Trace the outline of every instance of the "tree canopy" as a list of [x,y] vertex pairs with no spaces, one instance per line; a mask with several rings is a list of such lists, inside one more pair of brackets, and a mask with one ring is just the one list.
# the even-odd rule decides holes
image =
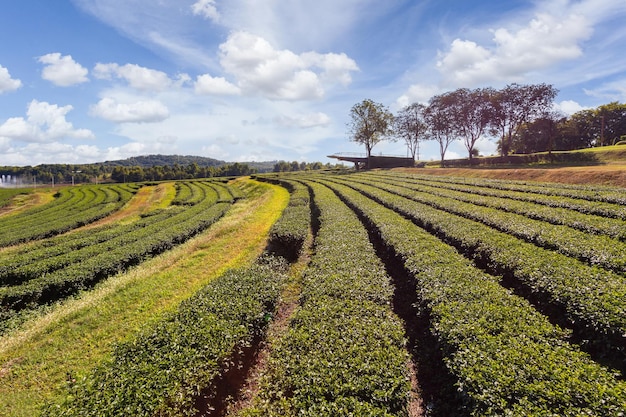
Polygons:
[[419,159],[419,145],[421,141],[426,140],[430,138],[430,129],[425,117],[426,106],[420,103],[414,103],[399,111],[394,120],[394,134],[399,138],[403,139],[410,153],[413,160]]
[[558,92],[553,86],[546,84],[518,85],[514,83],[497,92],[494,97],[493,104],[493,114],[491,120],[492,133],[500,135],[499,144],[500,151],[502,156],[506,156],[510,153],[512,140],[514,135],[518,134],[523,125],[539,117],[552,107],[554,99]]
[[425,112],[425,118],[430,127],[432,137],[439,145],[441,164],[443,167],[445,163],[445,155],[450,144],[457,139],[457,133],[455,121],[455,106],[454,108],[455,98],[453,93],[445,93],[431,98]]
[[434,140],[438,143],[442,166],[449,146],[456,140],[462,140],[470,160],[479,153],[475,146],[478,140],[485,137],[497,140],[498,148],[502,157],[514,153],[529,153],[559,150],[571,150],[612,144],[626,140],[626,104],[612,102],[593,109],[585,109],[567,117],[555,109],[554,100],[558,92],[551,84],[520,85],[513,83],[499,90],[490,87],[474,89],[463,88],[433,96],[427,104],[413,103],[399,110],[395,117],[381,104],[366,99],[352,107],[349,125],[351,140],[365,145],[368,158],[374,145],[392,134],[397,139],[403,139],[414,160],[419,157],[419,144],[425,140]]
[[356,104],[351,108],[350,115],[351,118],[348,124],[349,134],[352,141],[365,145],[366,153],[369,159],[373,147],[383,139],[391,134],[394,116],[383,104],[377,103],[369,99],[365,99],[360,103]]

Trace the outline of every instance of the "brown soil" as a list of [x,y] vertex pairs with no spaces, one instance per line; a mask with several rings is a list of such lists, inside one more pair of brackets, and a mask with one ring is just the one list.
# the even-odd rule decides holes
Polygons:
[[626,165],[608,165],[603,166],[556,167],[552,168],[493,168],[489,169],[471,168],[431,168],[397,169],[400,171],[418,174],[481,178],[516,180],[576,184],[589,184],[621,187],[626,188]]

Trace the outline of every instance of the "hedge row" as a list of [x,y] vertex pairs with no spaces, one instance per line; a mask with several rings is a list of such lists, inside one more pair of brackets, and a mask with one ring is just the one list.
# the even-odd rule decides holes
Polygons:
[[[54,237],[34,243],[21,250],[13,251],[5,255],[0,254],[0,285],[16,285],[63,268],[69,265],[120,247],[133,242],[145,234],[151,234],[185,221],[185,216],[194,211],[183,213],[187,209],[180,207],[171,207],[163,210],[155,210],[145,215],[140,220],[127,224],[106,225],[97,228]],[[218,199],[218,193],[210,186],[205,184],[193,186],[201,198],[193,204],[202,204],[202,208],[207,208],[216,203]],[[175,216],[184,216],[177,218],[171,219]]]
[[289,329],[272,352],[267,374],[262,381],[258,402],[246,415],[263,416],[378,416],[407,415],[409,388],[407,368],[408,354],[404,347],[403,329],[399,319],[391,312],[390,303],[393,291],[390,281],[370,242],[366,231],[354,214],[326,187],[312,184],[315,208],[319,211],[319,232],[314,244],[315,253],[304,274],[300,308],[295,313]]
[[[449,177],[417,176],[399,177],[422,182],[436,183],[441,186],[458,187],[476,193],[482,193],[486,195],[499,195],[503,192],[510,198],[546,205],[552,207],[562,207],[590,214],[626,220],[626,200],[622,189],[612,188],[605,189],[597,186],[579,186],[563,184],[547,184],[527,183],[519,181],[472,179]],[[398,178],[397,174],[391,174],[393,178]]]
[[[379,182],[375,180],[363,179],[364,183],[372,185],[377,184],[394,193],[457,215],[480,222],[495,229],[544,248],[556,251],[570,257],[578,259],[592,265],[597,265],[603,268],[620,273],[626,273],[626,243],[618,241],[607,236],[590,234],[566,226],[547,223],[543,221],[531,219],[520,214],[503,211],[497,208],[477,204],[474,198],[461,192],[448,191],[426,186],[400,186],[385,182]],[[626,233],[626,229],[622,229],[620,233]]]
[[204,189],[195,182],[189,181],[179,181],[175,183],[176,193],[175,197],[172,201],[171,205],[193,205],[202,200],[204,191]]
[[589,233],[608,236],[626,242],[626,221],[618,218],[607,217],[594,214],[590,214],[564,207],[550,206],[533,201],[527,193],[501,191],[456,184],[443,183],[432,181],[417,181],[397,176],[392,177],[377,177],[382,181],[413,188],[432,187],[439,193],[449,190],[459,192],[454,194],[457,199],[479,205],[496,208],[508,212],[521,214],[529,218],[545,221],[552,224],[568,226]]
[[[460,182],[468,184],[470,183],[486,187],[504,190],[521,191],[527,193],[532,193],[549,196],[556,196],[573,198],[590,201],[603,202],[619,205],[626,206],[626,198],[621,187],[603,186],[595,184],[588,185],[576,184],[554,183],[530,181],[473,178],[471,179],[439,176],[437,177],[430,176],[431,179],[442,182]],[[424,179],[428,176],[422,176]]]
[[481,272],[454,249],[393,211],[345,186],[333,184],[332,188],[336,190],[366,217],[388,247],[416,280],[418,297],[429,312],[432,332],[440,344],[446,365],[457,380],[457,388],[463,404],[456,412],[463,415],[482,416],[548,416],[619,415],[626,407],[626,383],[617,380],[613,374],[594,362],[577,348],[564,341],[565,333],[552,325],[525,300],[512,294],[499,285],[497,278]]
[[207,181],[205,184],[209,186],[218,193],[218,201],[223,202],[227,202],[231,203],[241,198],[241,192],[235,187],[222,183],[218,181]]
[[27,195],[31,193],[31,191],[22,189],[10,188],[0,188],[0,208],[7,206],[11,203],[16,196],[21,195]]
[[122,207],[131,197],[135,191],[126,187],[114,185],[93,185],[65,188],[58,192],[56,200],[43,206],[31,209],[17,215],[0,219],[0,247],[50,237],[84,225],[90,223],[106,216]]
[[564,323],[570,323],[579,334],[600,350],[606,350],[623,357],[626,340],[626,282],[623,276],[587,265],[558,253],[545,250],[479,223],[417,202],[375,187],[356,183],[352,181],[349,185],[400,213],[440,237],[497,274],[512,276],[523,284],[525,290],[539,302],[555,307],[564,314]]
[[274,224],[270,230],[269,239],[269,245],[275,253],[282,256],[291,261],[296,260],[301,254],[310,229],[311,215],[309,192],[307,187],[300,183],[286,180],[282,180],[277,183],[290,191],[290,201],[278,221]]
[[[140,220],[127,224],[106,225],[90,230],[80,231],[66,235],[57,236],[37,242],[21,250],[13,251],[5,256],[0,253],[0,285],[17,285],[21,283],[58,270],[72,264],[118,248],[127,244],[134,242],[146,234],[151,234],[185,221],[186,216],[199,210],[183,212],[187,209],[180,207],[171,207],[163,210],[155,210],[145,215]],[[207,208],[216,203],[218,199],[218,193],[208,186],[203,186],[200,193],[203,199],[197,203],[202,203],[202,208]],[[177,218],[171,219],[175,216],[184,216]]]
[[[59,300],[81,290],[89,287],[98,281],[138,263],[147,258],[163,252],[184,241],[209,227],[229,209],[230,203],[215,203],[215,198],[207,198],[207,202],[178,211],[177,215],[162,218],[158,215],[152,216],[145,226],[120,235],[109,241],[86,247],[76,252],[83,255],[65,266],[48,273],[44,273],[19,285],[8,287],[0,287],[0,316],[9,317],[16,311]],[[61,263],[65,257],[73,257],[72,253],[51,258]]]
[[170,209],[129,224],[106,225],[95,229],[76,232],[69,235],[62,235],[39,241],[20,250],[6,254],[0,254],[0,286],[16,285],[63,268],[73,263],[80,262],[85,259],[116,248],[129,242],[138,233],[145,228],[181,213],[182,209]]
[[238,359],[242,351],[250,347],[264,332],[273,314],[286,276],[277,271],[277,262],[273,261],[243,269],[228,271],[181,304],[175,312],[146,328],[131,340],[118,346],[114,351],[111,360],[102,364],[70,386],[70,392],[62,404],[47,404],[43,414],[47,416],[134,416],[197,416],[197,399],[215,392],[209,389],[219,376],[242,365]]

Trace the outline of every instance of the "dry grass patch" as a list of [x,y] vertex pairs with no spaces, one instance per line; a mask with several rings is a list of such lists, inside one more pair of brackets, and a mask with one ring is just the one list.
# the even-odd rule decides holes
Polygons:
[[117,222],[120,223],[130,223],[139,219],[141,215],[159,209],[169,207],[176,194],[176,190],[173,181],[166,183],[161,183],[155,186],[145,186],[138,190],[136,194],[119,210],[104,218],[76,230],[82,230],[101,226]]
[[14,197],[9,205],[0,208],[0,216],[10,215],[14,215],[34,207],[45,204],[53,201],[56,190],[50,189],[41,189],[25,194],[21,194]]

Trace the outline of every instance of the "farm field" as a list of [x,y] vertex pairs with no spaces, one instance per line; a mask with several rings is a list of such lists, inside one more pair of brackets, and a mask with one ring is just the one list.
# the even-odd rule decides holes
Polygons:
[[[400,171],[265,174],[224,183],[208,180],[132,185],[75,187],[28,208],[0,216],[0,227],[10,230],[12,222],[22,225],[19,236],[7,238],[0,256],[0,416],[210,415],[233,416],[540,416],[620,416],[626,408],[626,188],[433,175]],[[45,220],[69,201],[83,201],[81,210],[57,224]],[[0,203],[9,208],[17,195],[0,192]]]

